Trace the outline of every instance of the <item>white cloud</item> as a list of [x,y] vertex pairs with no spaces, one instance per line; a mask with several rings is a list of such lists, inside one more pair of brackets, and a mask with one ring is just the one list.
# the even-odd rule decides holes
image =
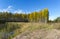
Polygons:
[[11,9],[12,11],[12,6],[9,6],[5,9],[0,9],[0,12],[10,12]]
[[0,12],[11,12],[12,11],[14,13],[26,13],[22,10],[18,9],[17,10],[13,9],[13,7],[12,6],[8,6],[8,7],[4,9],[0,9]]
[[[0,9],[0,12],[9,12],[16,13],[20,13],[27,14],[32,12],[25,10],[27,11],[24,11],[20,9],[14,9],[13,6],[9,5],[11,6],[8,6],[8,7],[4,9]],[[38,11],[37,9],[36,11]]]
[[12,8],[12,6],[8,6],[8,9]]
[[22,10],[18,9],[19,10],[16,10],[12,13],[26,13]]

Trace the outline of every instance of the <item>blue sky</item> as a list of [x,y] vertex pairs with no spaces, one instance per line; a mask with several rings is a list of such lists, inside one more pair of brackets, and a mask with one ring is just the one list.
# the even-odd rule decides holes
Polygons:
[[41,9],[48,8],[49,12],[49,19],[54,20],[52,19],[56,19],[55,18],[60,16],[60,0],[0,0],[0,11],[3,11],[1,12],[5,11],[14,12],[15,13],[16,12],[20,13],[23,12],[27,12],[28,13],[29,12],[40,11]]

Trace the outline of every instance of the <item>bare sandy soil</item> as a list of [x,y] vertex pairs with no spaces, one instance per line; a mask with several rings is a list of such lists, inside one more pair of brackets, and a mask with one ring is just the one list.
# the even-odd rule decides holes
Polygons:
[[[50,24],[48,25],[53,26],[53,29],[37,29],[31,32],[28,30],[27,30],[19,35],[18,35],[12,39],[60,39],[60,33],[59,26],[60,28],[60,23],[57,24],[57,23],[53,24]],[[41,24],[36,23],[32,24],[35,26],[39,25]],[[28,25],[31,25],[31,23],[29,24],[28,22]],[[43,25],[42,23],[41,25]]]
[[27,31],[21,34],[14,38],[12,39],[60,39],[60,30],[53,29],[51,30],[47,30],[41,29],[43,30],[38,30],[31,32]]

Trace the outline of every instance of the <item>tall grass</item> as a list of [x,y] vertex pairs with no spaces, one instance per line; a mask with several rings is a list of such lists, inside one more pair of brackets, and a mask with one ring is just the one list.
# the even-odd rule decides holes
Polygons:
[[[4,32],[5,34],[3,35],[7,36],[5,35],[10,36],[8,37],[9,39],[12,35],[13,37],[19,33],[21,33],[21,30],[20,30],[22,26],[23,25],[19,24],[15,23],[16,24],[12,23],[5,23],[4,27],[1,29],[0,28],[0,32]],[[4,36],[3,38],[5,38]],[[6,33],[7,33],[8,34],[6,34]]]

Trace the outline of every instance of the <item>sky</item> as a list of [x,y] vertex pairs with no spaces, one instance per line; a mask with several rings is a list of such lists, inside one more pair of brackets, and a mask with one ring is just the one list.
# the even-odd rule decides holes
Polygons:
[[0,12],[4,12],[2,11],[7,12],[5,11],[16,13],[16,12],[21,13],[25,13],[26,11],[27,14],[31,12],[38,11],[39,11],[45,8],[48,8],[49,12],[49,18],[50,20],[54,20],[56,18],[60,16],[60,0],[0,0]]

